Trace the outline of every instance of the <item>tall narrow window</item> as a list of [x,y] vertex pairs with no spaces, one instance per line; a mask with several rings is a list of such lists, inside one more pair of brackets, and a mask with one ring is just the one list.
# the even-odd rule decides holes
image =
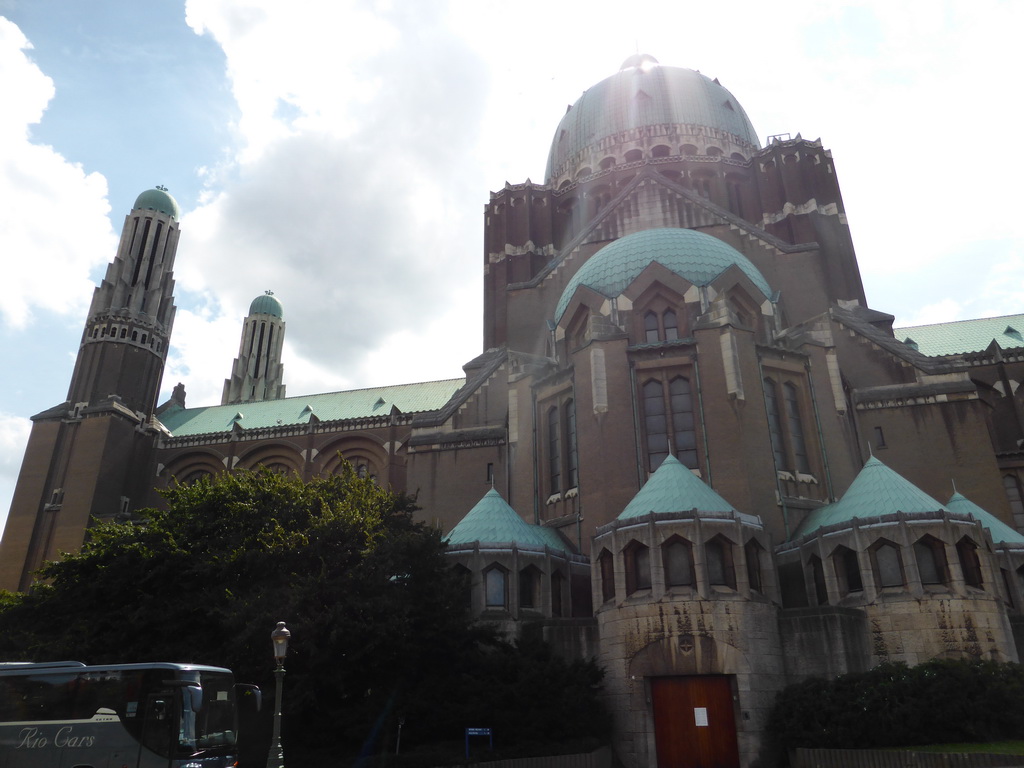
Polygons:
[[948,575],[944,544],[939,540],[927,534],[914,544],[914,552],[922,584],[929,585],[944,584],[948,583]]
[[762,548],[756,540],[752,539],[744,546],[744,551],[749,585],[751,590],[762,592],[761,567],[761,554]]
[[495,565],[485,571],[484,576],[486,608],[506,608],[508,603],[507,574],[501,566]]
[[784,387],[790,439],[795,461],[795,467],[798,472],[810,474],[810,469],[801,418],[797,388],[791,383],[786,383]]
[[659,326],[657,314],[653,310],[644,314],[644,323],[645,341],[649,343],[659,342]]
[[815,555],[812,555],[809,560],[809,565],[815,590],[815,597],[817,605],[828,605],[828,598],[827,587],[825,578],[823,565],[821,559]]
[[611,553],[607,550],[603,550],[598,559],[601,581],[603,601],[607,602],[615,597],[614,568],[614,561]]
[[858,556],[856,552],[844,546],[839,545],[832,557],[841,596],[854,592],[861,592],[863,587]]
[[664,397],[663,384],[655,379],[644,384],[642,389],[643,407],[649,471],[653,472],[657,469],[668,454],[668,427]]
[[561,462],[559,433],[560,429],[558,408],[553,406],[548,411],[547,417],[548,439],[549,491],[553,494],[561,491]]
[[775,381],[765,378],[764,384],[765,399],[769,430],[774,460],[776,469],[781,470],[785,469],[788,463],[785,458],[784,449],[782,440],[781,417],[777,389]]
[[880,588],[904,586],[904,582],[901,556],[897,545],[883,541],[875,546],[873,550],[875,574]]
[[576,429],[576,415],[574,401],[569,399],[563,407],[566,428],[567,456],[567,488],[575,488],[579,485],[578,470],[578,447]]
[[687,378],[679,377],[672,380],[669,385],[670,405],[673,427],[674,447],[678,460],[689,468],[694,469],[698,468],[696,435],[692,394],[690,382]]
[[731,542],[719,535],[708,541],[705,545],[705,552],[707,563],[709,581],[710,585],[721,585],[736,589],[736,584]]
[[983,588],[983,581],[981,565],[977,546],[969,538],[964,537],[956,545],[958,558],[966,585],[978,588]]
[[666,586],[670,587],[677,586],[694,586],[692,553],[690,543],[675,536],[662,547]]
[[662,321],[664,329],[664,340],[675,340],[679,338],[677,315],[673,309],[667,309],[662,316]]
[[523,569],[519,573],[519,604],[521,608],[534,609],[538,607],[539,597],[539,589],[541,578],[541,573],[536,567],[531,565]]
[[550,582],[551,586],[551,613],[553,617],[562,617],[564,614],[563,599],[563,592],[565,585],[565,579],[561,572],[556,571],[552,574]]
[[626,578],[627,582],[626,587],[627,594],[632,594],[639,590],[651,588],[651,576],[649,550],[646,546],[634,541],[627,546],[623,553]]

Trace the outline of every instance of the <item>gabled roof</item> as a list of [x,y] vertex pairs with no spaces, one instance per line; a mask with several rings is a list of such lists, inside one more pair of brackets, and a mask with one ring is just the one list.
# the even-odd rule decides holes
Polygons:
[[839,501],[812,511],[796,530],[794,538],[806,535],[822,527],[849,523],[856,519],[864,520],[902,512],[906,514],[949,511],[946,507],[872,456],[866,463],[846,492]]
[[694,510],[701,512],[717,512],[736,513],[735,508],[726,501],[673,456],[669,454],[619,516],[617,521],[640,517],[653,513],[673,513]]
[[571,554],[565,542],[554,528],[528,524],[512,509],[493,487],[466,515],[445,538],[450,547],[473,544],[508,545],[515,544],[518,548],[544,551],[544,547]]
[[991,318],[982,318],[893,329],[897,337],[924,355],[933,357],[985,351],[994,341],[1003,349],[1008,349],[1024,347],[1024,313]]
[[958,492],[955,492],[948,501],[946,507],[953,512],[970,515],[979,521],[989,532],[995,544],[1024,545],[1024,536]]
[[176,437],[228,432],[237,425],[244,429],[268,428],[306,424],[315,419],[321,422],[386,417],[395,409],[405,415],[435,410],[444,406],[464,383],[464,378],[388,386],[338,392],[299,396],[282,399],[195,408],[183,408],[176,404],[160,412],[159,421]]

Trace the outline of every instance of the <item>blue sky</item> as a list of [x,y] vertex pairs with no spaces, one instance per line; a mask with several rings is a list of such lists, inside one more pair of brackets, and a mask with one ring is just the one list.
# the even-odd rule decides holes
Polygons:
[[742,103],[761,137],[786,132],[821,139],[833,152],[870,304],[904,325],[1024,312],[1024,240],[1014,220],[1024,201],[1016,92],[1024,63],[1017,35],[1024,26],[1024,4],[1013,2],[791,2],[786,4],[653,2],[634,7],[591,2],[390,0],[386,1],[97,0],[0,0],[0,248],[7,279],[0,309],[0,342],[6,364],[0,389],[0,521],[7,511],[33,414],[63,401],[92,290],[113,254],[124,217],[139,192],[161,183],[184,209],[176,268],[178,310],[162,398],[181,380],[191,405],[215,404],[237,348],[242,318],[252,298],[271,288],[283,302],[288,323],[284,363],[289,395],[461,375],[461,365],[480,351],[482,212],[490,190],[542,176],[551,136],[565,107],[637,49],[718,78]]

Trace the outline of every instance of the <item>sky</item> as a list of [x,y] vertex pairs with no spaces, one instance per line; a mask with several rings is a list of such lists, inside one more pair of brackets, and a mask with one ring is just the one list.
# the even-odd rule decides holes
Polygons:
[[869,303],[907,325],[1024,313],[1024,236],[1015,222],[1024,204],[1024,157],[1019,148],[1024,4],[1015,0],[923,1],[660,2],[441,0],[0,0],[0,260],[5,278],[0,306],[0,526],[6,517],[33,415],[65,400],[91,294],[114,255],[124,218],[141,191],[164,184],[183,208],[175,268],[177,313],[160,401],[181,381],[190,406],[217,404],[239,345],[242,321],[252,299],[270,289],[283,302],[287,327],[283,360],[288,396],[461,376],[461,366],[481,351],[483,210],[491,191],[530,179],[541,183],[553,131],[567,106],[638,51],[719,79],[743,105],[761,139],[779,133],[819,138],[832,150]]

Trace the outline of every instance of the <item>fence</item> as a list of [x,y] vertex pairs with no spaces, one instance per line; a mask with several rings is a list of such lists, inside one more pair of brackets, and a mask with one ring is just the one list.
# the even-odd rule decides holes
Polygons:
[[938,753],[891,750],[862,750],[806,749],[795,749],[791,759],[792,768],[1024,768],[1024,755],[1007,755],[980,753]]

